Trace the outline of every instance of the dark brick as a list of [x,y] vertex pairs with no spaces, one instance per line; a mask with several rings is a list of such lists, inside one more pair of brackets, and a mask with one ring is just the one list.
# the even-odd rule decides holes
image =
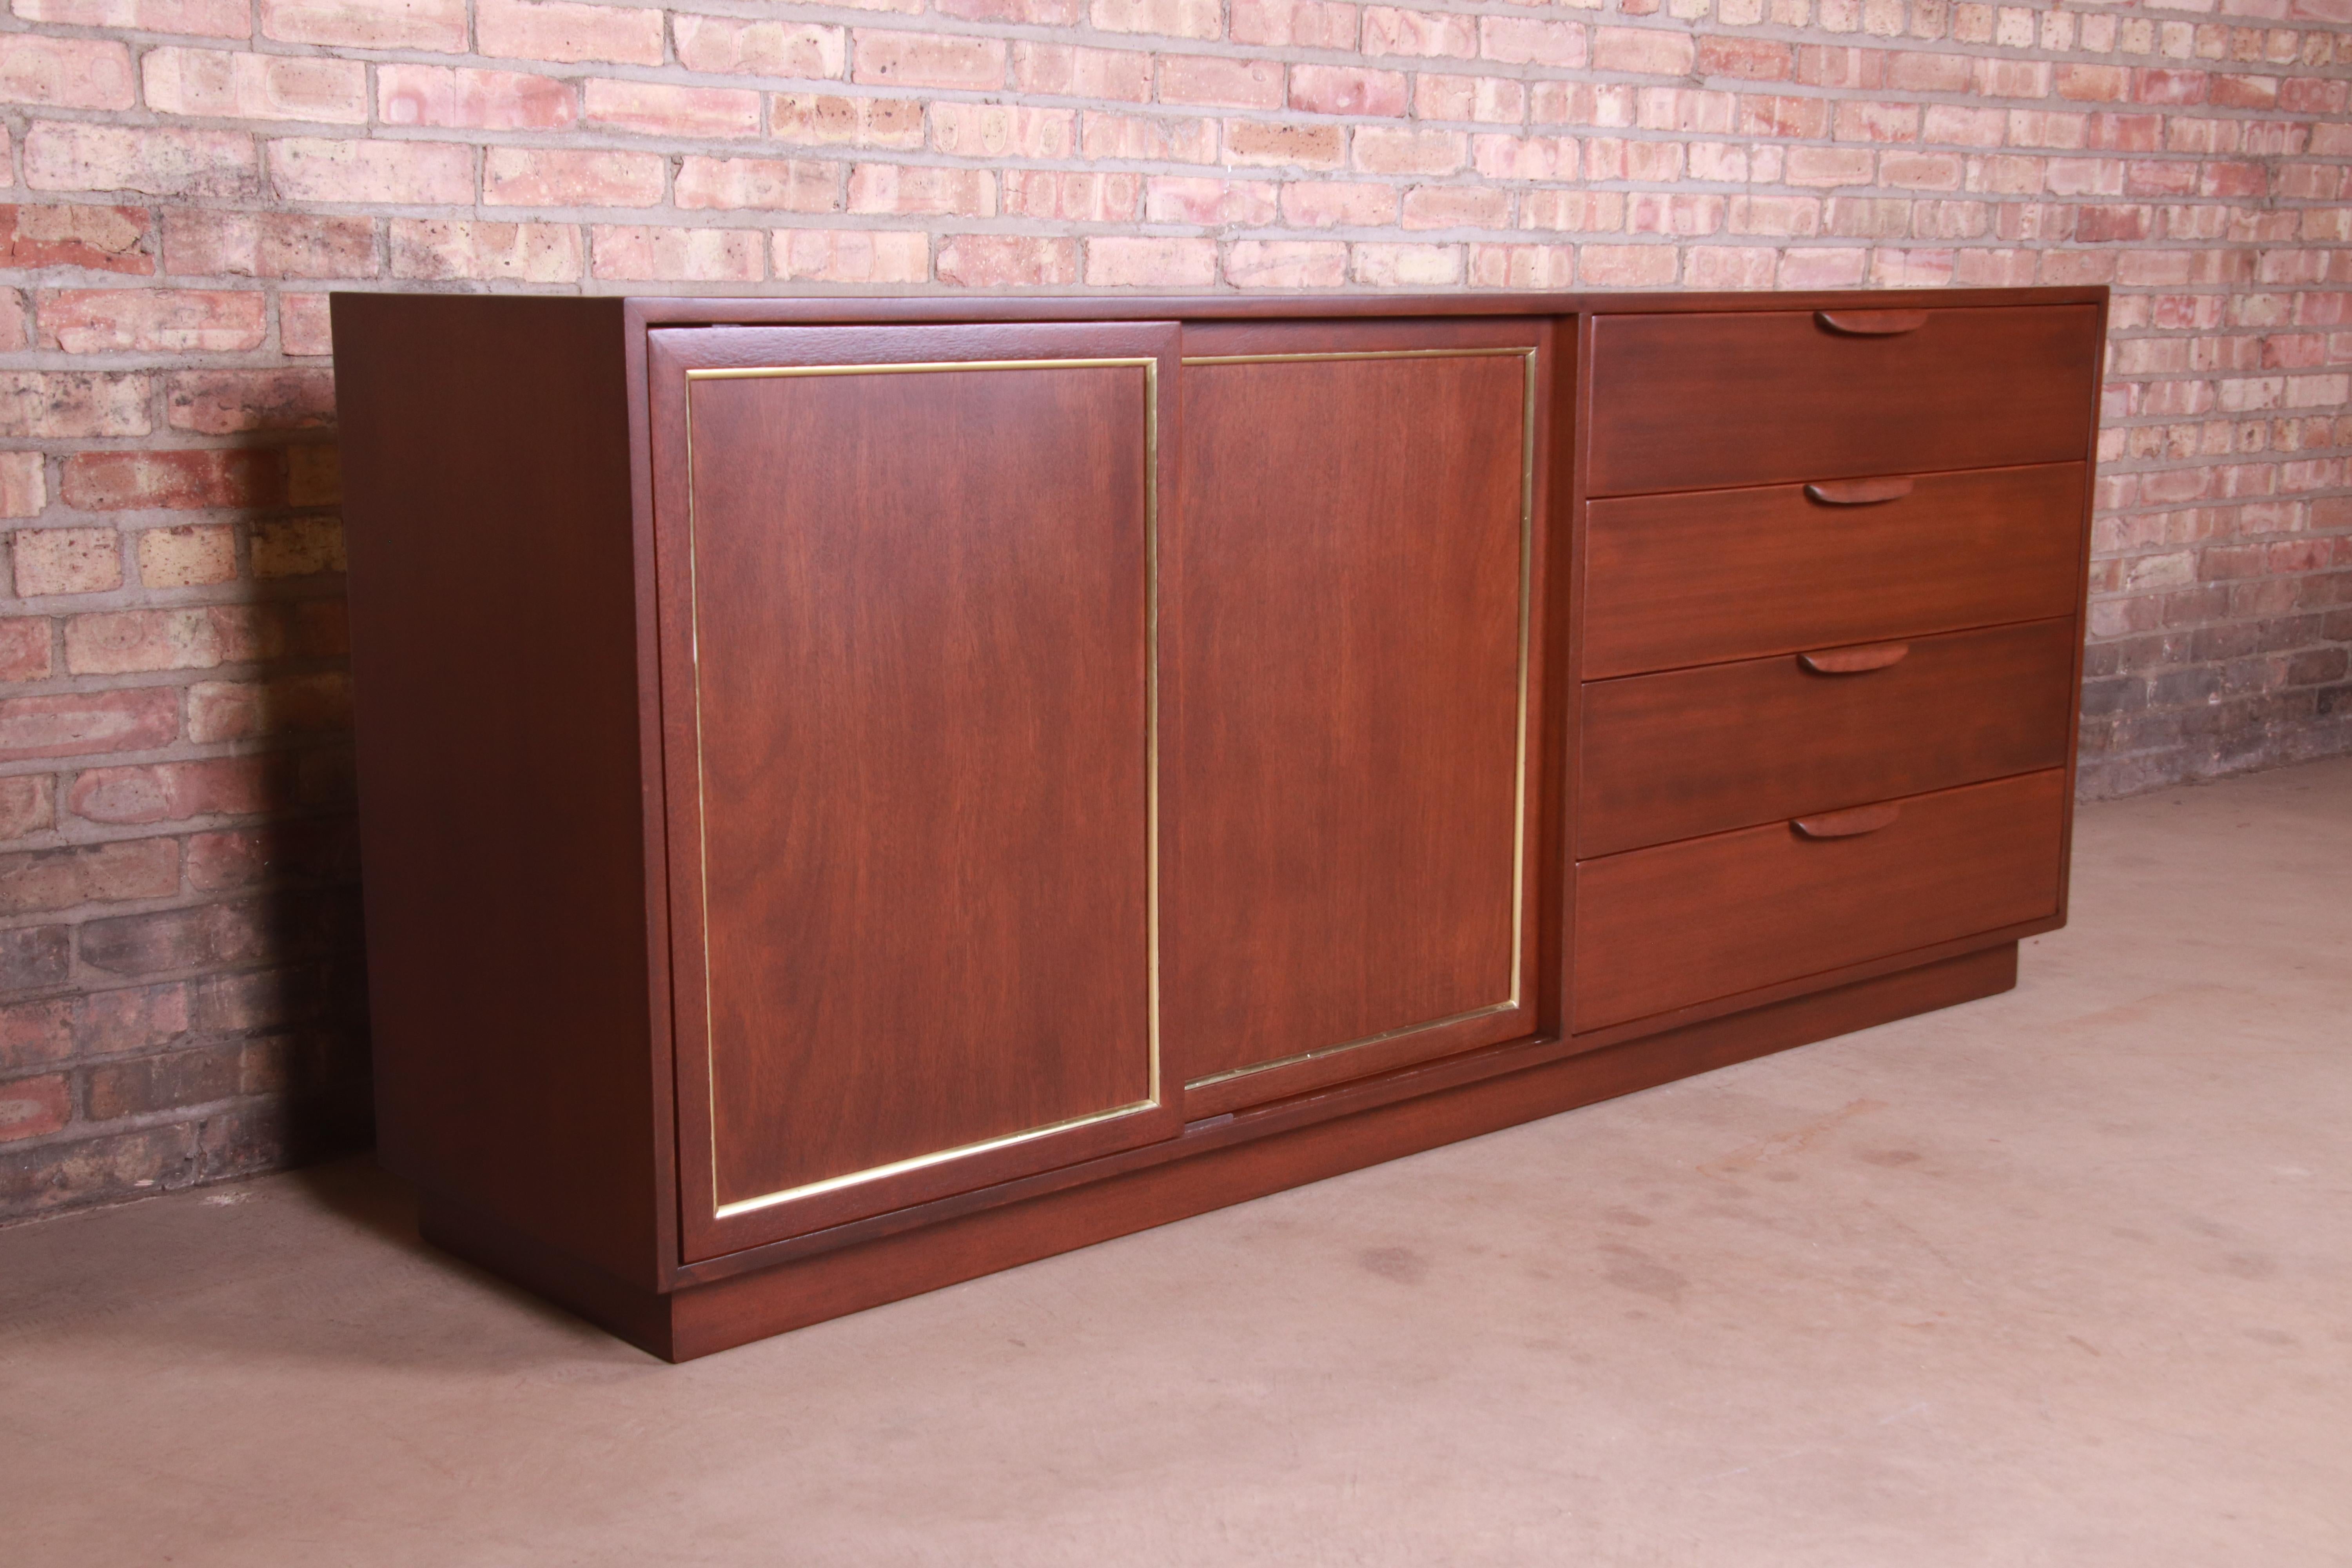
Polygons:
[[65,926],[41,926],[0,931],[0,991],[18,991],[56,985],[65,981],[70,970],[70,931]]
[[88,1104],[90,1119],[98,1121],[207,1104],[232,1098],[242,1092],[243,1046],[234,1043],[207,1047],[187,1048],[158,1056],[99,1066],[89,1070]]
[[81,926],[80,951],[85,965],[111,973],[133,975],[184,970],[227,968],[320,952],[350,943],[357,935],[356,907],[351,893],[286,895],[93,921]]
[[0,1074],[18,1072],[63,1061],[74,1053],[76,1002],[71,996],[0,1006]]
[[0,1152],[0,1215],[14,1217],[74,1205],[117,1199],[187,1185],[197,1175],[198,1153],[195,1129],[182,1124],[117,1133],[78,1142]]

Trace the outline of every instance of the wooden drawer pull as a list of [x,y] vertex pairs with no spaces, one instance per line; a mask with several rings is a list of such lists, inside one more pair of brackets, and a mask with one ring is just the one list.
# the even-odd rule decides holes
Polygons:
[[1902,660],[1910,650],[1907,643],[1888,643],[1801,653],[1796,656],[1802,666],[1815,672],[1832,675],[1859,673],[1885,668]]
[[1821,310],[1816,312],[1816,321],[1822,327],[1840,334],[1867,336],[1891,336],[1916,331],[1927,323],[1929,313],[1926,310]]
[[1808,838],[1825,839],[1857,836],[1875,831],[1893,824],[1900,816],[1901,806],[1896,804],[1881,804],[1863,806],[1793,820],[1791,825],[1800,835]]
[[1811,500],[1831,505],[1868,505],[1903,498],[1912,493],[1915,482],[1910,478],[1881,478],[1862,479],[1810,483],[1805,486],[1805,492]]

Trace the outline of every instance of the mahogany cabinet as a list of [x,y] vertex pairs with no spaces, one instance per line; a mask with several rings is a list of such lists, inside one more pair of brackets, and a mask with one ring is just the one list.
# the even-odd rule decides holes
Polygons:
[[1495,1128],[2011,985],[2018,939],[2063,922],[2103,290],[1809,295],[618,300],[335,295],[381,1154],[418,1186],[427,1237],[677,1360]]

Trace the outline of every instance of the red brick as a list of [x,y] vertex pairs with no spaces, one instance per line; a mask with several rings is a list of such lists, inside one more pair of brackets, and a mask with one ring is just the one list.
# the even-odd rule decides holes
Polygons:
[[244,1045],[236,1044],[183,1049],[163,1056],[109,1064],[96,1068],[89,1074],[88,1099],[89,1116],[98,1121],[189,1108],[231,1098],[244,1090]]
[[149,51],[141,63],[146,105],[155,112],[193,117],[296,121],[364,125],[369,107],[364,64],[312,56],[276,55],[168,47]]
[[257,194],[258,163],[252,137],[241,132],[185,130],[37,121],[26,134],[23,159],[25,184],[36,189],[80,192],[131,191],[146,195],[212,199],[234,199]]
[[280,197],[297,201],[415,205],[470,203],[474,195],[473,149],[456,143],[312,139],[288,139],[269,143],[269,163],[272,181]]
[[1791,76],[1793,62],[1790,46],[1781,42],[1735,36],[1714,35],[1702,37],[1697,40],[1695,70],[1701,77],[1722,76],[1751,80],[1786,80]]
[[351,707],[349,677],[337,672],[281,677],[268,682],[199,682],[188,689],[188,739],[198,743],[243,740],[278,733],[349,728]]
[[145,208],[73,205],[43,206],[0,205],[0,268],[30,269],[53,267],[71,267],[142,275],[153,274],[156,266],[143,247],[150,223]]
[[1085,282],[1097,287],[1201,287],[1215,282],[1217,261],[1215,244],[1208,239],[1099,237],[1086,241]]
[[251,605],[207,605],[91,614],[69,617],[64,626],[67,668],[73,674],[121,674],[214,667],[274,658],[283,650],[278,618]]
[[691,15],[680,12],[672,14],[671,25],[679,63],[690,71],[822,79],[840,78],[847,58],[847,29],[835,26]]
[[71,1101],[67,1078],[59,1073],[0,1082],[0,1142],[9,1142],[44,1135],[62,1129],[72,1118]]
[[1972,76],[1969,59],[1961,55],[1897,52],[1887,58],[1885,74],[1885,87],[1897,90],[1916,92],[1965,93],[1970,89]]
[[1361,52],[1369,57],[1404,56],[1422,58],[1474,58],[1478,54],[1477,17],[1440,12],[1405,10],[1384,6],[1371,6],[1363,11]]
[[580,231],[574,225],[449,220],[393,219],[389,228],[392,276],[426,279],[500,279],[541,282],[574,282],[583,276],[583,258]]
[[86,110],[128,110],[135,100],[130,54],[124,44],[110,40],[46,36],[37,33],[0,34],[0,102]]
[[871,284],[923,282],[929,278],[929,236],[919,232],[793,229],[779,231],[773,236],[771,259],[778,279]]
[[385,124],[500,130],[558,130],[572,127],[579,118],[576,88],[569,81],[532,74],[387,62],[377,66],[377,114]]
[[178,274],[316,279],[367,278],[375,275],[375,220],[368,217],[237,211],[215,208],[179,207],[166,209],[163,217],[163,252],[167,269]]
[[2280,82],[2276,77],[2217,74],[2210,79],[2209,101],[2216,107],[2265,109],[2273,107],[2278,103]]
[[186,1033],[190,1026],[190,1000],[186,984],[176,983],[155,986],[122,988],[98,992],[81,999],[74,1026],[75,1046],[84,1055],[101,1056],[152,1049],[169,1044]]
[[476,0],[475,25],[480,53],[492,56],[565,63],[597,61],[652,66],[664,62],[663,11],[579,4],[565,0]]
[[849,178],[847,210],[854,214],[991,216],[997,213],[995,175],[985,170],[884,163],[863,163],[854,166]]
[[1402,117],[1409,113],[1410,102],[1406,78],[1400,73],[1331,66],[1300,65],[1290,68],[1288,88],[1289,104],[1294,110],[1313,113]]
[[70,289],[45,291],[39,299],[41,347],[74,353],[102,353],[130,350],[169,353],[247,351],[260,346],[267,337],[267,297],[254,290],[216,291],[143,289]]
[[[19,682],[47,679],[52,671],[50,623],[45,616],[14,616],[0,619],[0,681]],[[0,821],[10,818],[13,808],[7,802],[0,802]],[[16,832],[0,832],[0,837],[20,837],[21,829]]]
[[19,597],[110,591],[123,582],[120,535],[111,528],[86,527],[16,531],[12,542],[15,590]]
[[334,422],[334,395],[331,372],[310,369],[273,369],[269,370],[197,371],[178,373],[165,378],[164,390],[168,422],[173,428],[211,435],[320,427]]
[[70,965],[72,942],[70,928],[59,925],[0,931],[0,990],[17,991],[57,984],[65,980]]
[[257,523],[250,531],[250,559],[255,578],[263,581],[341,573],[346,567],[344,545],[339,521],[330,517],[294,517]]
[[73,1054],[76,1043],[74,1026],[76,1005],[74,998],[61,997],[0,1007],[0,1073],[21,1073],[30,1068],[63,1061]]
[[591,231],[592,274],[598,279],[621,280],[642,279],[740,282],[759,280],[765,277],[766,237],[762,230],[719,228],[687,228],[636,226],[599,226]]
[[485,150],[484,203],[509,205],[652,207],[662,202],[665,160],[659,154],[495,146]]
[[643,135],[702,139],[756,137],[761,132],[761,94],[750,89],[677,86],[625,80],[590,79],[584,89],[584,117],[593,124]]
[[138,534],[136,551],[141,582],[148,587],[179,587],[203,585],[233,580],[236,574],[234,531],[228,524],[199,524],[152,529]]
[[1000,40],[859,29],[853,35],[854,57],[853,82],[888,86],[970,89],[999,89],[1006,83],[1006,47]]
[[1857,100],[1839,102],[1834,112],[1833,133],[1837,140],[1881,142],[1899,142],[1917,140],[1920,124],[1920,110],[1916,105]]
[[675,184],[675,204],[681,209],[747,209],[813,213],[836,212],[841,205],[839,164],[804,160],[761,159],[725,159],[689,155],[681,160]]
[[120,510],[275,505],[283,500],[285,467],[281,454],[272,450],[205,448],[132,452],[75,453],[66,458],[61,489],[67,503],[85,510]]
[[47,503],[45,456],[38,452],[0,452],[0,518],[27,518],[38,516]]
[[1075,240],[999,235],[965,234],[944,237],[936,263],[940,282],[971,288],[1069,286],[1077,280],[1077,246]]
[[14,16],[27,21],[61,26],[124,29],[142,32],[243,38],[250,34],[253,23],[249,0],[14,0]]
[[324,356],[332,353],[331,331],[328,298],[324,293],[284,293],[279,296],[280,351],[289,356]]
[[2054,74],[2054,85],[2060,98],[2079,101],[2127,101],[2132,96],[2131,72],[2125,68],[2075,64],[2060,64]]
[[1228,282],[1236,288],[1294,289],[1339,288],[1347,282],[1347,247],[1339,242],[1243,240],[1228,247],[1223,268]]
[[2204,102],[2209,82],[2208,75],[2204,71],[2165,68],[2152,68],[2135,71],[2133,98],[2138,102],[2171,105],[2189,105]]
[[173,838],[152,838],[36,851],[0,856],[0,915],[65,910],[86,903],[121,901],[167,896],[179,891],[181,850]]
[[0,700],[0,762],[152,750],[171,744],[180,736],[178,689],[147,687],[114,690],[26,697]]
[[289,42],[381,49],[410,49],[431,52],[465,53],[468,47],[466,0],[259,0],[260,30],[266,37]]

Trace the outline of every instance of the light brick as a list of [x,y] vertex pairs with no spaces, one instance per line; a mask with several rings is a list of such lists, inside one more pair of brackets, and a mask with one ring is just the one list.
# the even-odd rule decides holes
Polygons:
[[1196,163],[1213,163],[1219,156],[1217,122],[1202,119],[1131,116],[1082,111],[1080,126],[1081,153],[1089,161],[1119,159]]
[[582,206],[648,207],[659,205],[663,197],[665,161],[659,154],[594,151],[493,146],[485,152],[483,197],[486,205],[564,207]]
[[40,452],[0,452],[0,517],[17,519],[37,516],[47,506],[46,459]]
[[1543,290],[1571,289],[1576,281],[1575,247],[1564,245],[1475,244],[1469,247],[1468,282],[1477,288]]
[[289,804],[283,769],[275,766],[273,758],[247,756],[134,766],[99,767],[76,773],[67,793],[68,810],[83,819],[111,825],[143,825],[220,816],[250,815]]
[[163,222],[163,252],[168,270],[180,274],[310,279],[367,278],[375,275],[376,220],[362,216],[315,216],[302,214],[241,211],[209,207],[166,208]]
[[259,0],[259,26],[264,37],[281,41],[334,47],[463,53],[468,49],[467,0]]
[[761,131],[761,101],[760,93],[748,89],[678,86],[624,80],[589,79],[584,88],[584,115],[590,124],[646,136],[700,139],[724,139],[757,136]]
[[137,687],[126,689],[0,700],[0,762],[150,751],[171,744],[181,733],[179,694],[172,688]]
[[583,276],[583,254],[579,228],[571,225],[454,220],[394,219],[390,226],[391,273],[397,278],[425,279],[502,279],[536,282],[574,282]]
[[[15,840],[51,828],[55,823],[54,780],[46,774],[17,774],[0,777],[0,840]],[[23,1030],[26,1016],[21,1007],[0,1010],[0,1067],[19,1068],[27,1063],[28,1042]],[[41,671],[47,673],[48,647],[47,622],[27,620],[40,627]],[[54,1055],[60,1058],[70,1049],[69,1038]],[[10,677],[13,680],[37,678],[27,675]],[[60,1004],[70,1013],[70,999]]]
[[1696,60],[1696,47],[1689,35],[1663,29],[1611,27],[1597,28],[1591,40],[1591,65],[1597,70],[1668,76],[1684,76],[1692,72]]
[[[1480,54],[1486,58],[1509,64],[1535,64],[1572,68],[1586,66],[1589,47],[1586,31],[1580,25],[1534,19],[1492,16],[1480,18]],[[1633,68],[1621,66],[1601,68]]]
[[156,268],[142,246],[150,228],[147,209],[78,204],[57,205],[0,206],[0,267],[26,269],[55,267],[72,267],[133,274],[152,274]]
[[1587,286],[1600,288],[1662,288],[1673,285],[1678,271],[1678,251],[1668,245],[1587,245],[1579,249],[1580,279]]
[[1446,287],[1461,282],[1465,256],[1460,246],[1423,244],[1361,243],[1350,246],[1350,275],[1355,282],[1372,288],[1412,288]]
[[765,236],[761,230],[688,228],[622,226],[594,227],[591,233],[592,275],[602,279],[740,282],[759,280],[765,276]]
[[1005,44],[993,39],[859,29],[853,36],[853,81],[865,84],[914,88],[936,88],[975,90],[1002,89],[1007,80]]
[[1015,87],[1026,93],[1144,103],[1152,97],[1153,57],[1145,53],[1078,47],[1022,40],[1013,44],[1012,65]]
[[1338,241],[1282,241],[1240,240],[1228,247],[1223,263],[1226,281],[1234,287],[1247,289],[1338,289],[1347,282],[1348,247]]
[[422,205],[470,204],[474,196],[473,148],[456,143],[313,139],[289,139],[270,142],[268,162],[272,183],[281,198],[326,203]]
[[1360,27],[1360,8],[1352,4],[1328,3],[1324,0],[1229,0],[1230,37],[1235,44],[1349,51],[1357,48]]
[[840,209],[840,165],[812,160],[753,159],[724,159],[690,155],[681,160],[676,181],[674,201],[680,209],[752,209],[822,214]]
[[300,121],[348,124],[365,124],[369,108],[364,64],[308,56],[268,55],[168,47],[149,51],[141,64],[146,104],[157,112],[194,117]]
[[778,279],[845,284],[898,284],[925,282],[929,277],[929,238],[923,233],[861,230],[791,229],[773,234],[771,258]]
[[[53,673],[51,623],[46,616],[0,617],[0,682],[19,683],[47,679]],[[17,813],[16,800],[6,781],[0,783],[0,838],[21,837],[26,828],[13,826]]]
[[177,372],[163,378],[167,423],[174,429],[214,435],[320,427],[334,422],[334,397],[331,373],[324,370],[276,368]]
[[776,93],[770,100],[770,136],[775,140],[815,144],[914,149],[924,145],[924,112],[921,100]]
[[184,587],[206,585],[235,580],[236,573],[235,532],[227,524],[194,524],[146,530],[137,536],[135,552],[141,583],[149,587]]
[[1277,61],[1237,59],[1229,58],[1170,55],[1160,57],[1158,97],[1163,103],[1249,109],[1278,109],[1285,100],[1285,68]]
[[14,0],[13,14],[23,20],[63,26],[131,30],[142,32],[246,38],[251,32],[253,22],[250,0]]
[[144,436],[152,426],[148,406],[152,383],[143,375],[110,373],[0,371],[0,437],[70,439]]
[[1076,110],[954,102],[939,102],[930,109],[930,142],[939,153],[967,158],[1057,161],[1074,156],[1076,151],[1077,132]]
[[1356,116],[1403,117],[1411,110],[1408,79],[1402,73],[1330,66],[1301,65],[1290,68],[1287,97],[1292,109],[1305,112]]
[[1089,17],[1094,26],[1104,31],[1154,34],[1175,37],[1214,38],[1223,36],[1223,23],[1220,0],[1090,0]]
[[237,352],[259,348],[267,337],[267,297],[256,290],[142,289],[48,290],[40,295],[40,346],[72,353],[136,351],[163,352]]
[[480,53],[491,56],[557,63],[602,62],[654,66],[664,62],[663,11],[580,4],[566,0],[475,0],[475,25]]
[[1092,287],[1206,287],[1216,280],[1217,258],[1215,242],[1207,239],[1102,237],[1086,241],[1085,282]]
[[1400,195],[1396,186],[1378,184],[1328,182],[1295,182],[1281,187],[1279,202],[1283,222],[1295,227],[1376,227],[1392,224],[1397,221]]
[[11,539],[15,593],[20,597],[104,592],[120,587],[123,581],[120,535],[110,527],[80,527],[17,531]]
[[988,289],[1072,285],[1077,280],[1077,244],[1075,240],[1015,236],[967,234],[945,237],[937,259],[938,281],[961,287]]
[[884,163],[863,163],[854,166],[848,182],[847,211],[856,214],[911,216],[916,214],[992,217],[997,212],[997,193],[994,174],[985,170]]
[[1133,221],[1137,215],[1144,178],[1139,174],[1009,169],[1000,175],[1000,211],[1003,216],[1054,219],[1068,222],[1104,223]]
[[1385,6],[1370,6],[1363,11],[1361,52],[1368,56],[1406,56],[1424,58],[1471,58],[1478,55],[1478,17],[1439,12],[1406,10]]
[[555,78],[523,73],[387,62],[377,67],[377,114],[388,125],[503,130],[562,130],[574,125],[580,117],[575,85]]
[[135,101],[130,53],[123,44],[110,40],[42,36],[37,33],[0,33],[0,102],[54,108],[121,110],[131,108]]
[[257,193],[258,161],[252,137],[241,132],[164,129],[79,122],[37,121],[26,134],[23,156],[25,184],[36,189],[82,192],[130,191],[156,195],[231,200]]
[[176,669],[206,668],[273,658],[283,650],[277,619],[250,605],[208,605],[161,610],[139,610],[73,616],[65,622],[64,643],[68,671],[78,675],[141,673]]
[[1445,174],[1460,170],[1466,163],[1467,138],[1458,132],[1366,126],[1356,129],[1351,139],[1351,165],[1360,172],[1387,174]]
[[1266,225],[1274,222],[1277,210],[1277,187],[1269,182],[1229,181],[1196,176],[1155,176],[1149,181],[1144,195],[1144,221],[1158,224],[1192,224],[1207,226]]
[[838,79],[843,75],[848,54],[848,31],[841,26],[773,20],[751,20],[675,13],[670,20],[678,62],[690,71],[800,79]]

